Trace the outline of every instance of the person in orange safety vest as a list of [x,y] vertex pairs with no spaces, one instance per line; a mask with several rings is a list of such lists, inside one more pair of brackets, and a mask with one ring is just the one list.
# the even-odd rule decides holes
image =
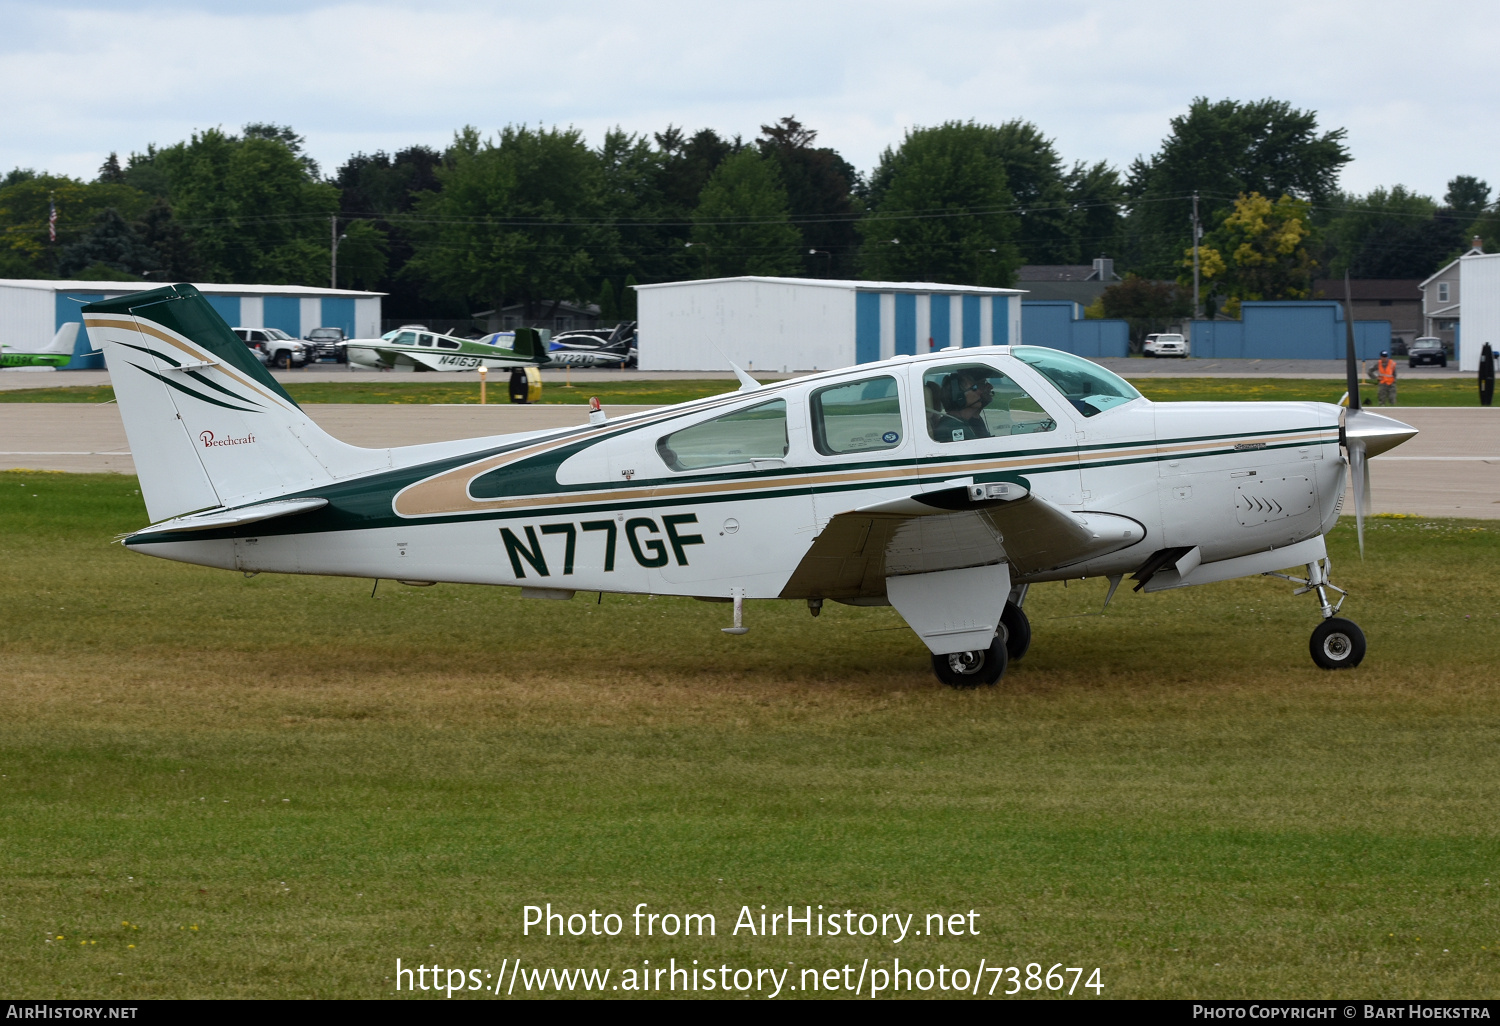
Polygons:
[[1378,386],[1378,403],[1382,406],[1395,406],[1397,397],[1396,384],[1397,369],[1395,361],[1390,358],[1388,351],[1381,351],[1379,360],[1374,367],[1372,374]]

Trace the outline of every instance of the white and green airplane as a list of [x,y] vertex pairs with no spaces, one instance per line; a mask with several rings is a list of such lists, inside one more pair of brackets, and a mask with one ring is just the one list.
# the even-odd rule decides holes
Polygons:
[[81,326],[80,322],[74,321],[61,324],[50,343],[38,350],[19,350],[7,344],[0,344],[0,368],[35,368],[56,369],[64,367],[72,360],[78,333]]
[[483,367],[490,370],[539,367],[548,363],[547,346],[539,330],[522,328],[512,332],[494,333],[479,340],[463,339],[418,328],[400,328],[387,333],[379,339],[352,339],[343,343],[350,364],[382,369],[408,367],[420,371],[468,371]]
[[1045,348],[996,346],[946,350],[761,385],[744,376],[737,392],[609,420],[596,410],[585,426],[385,449],[351,447],[323,432],[255,361],[195,288],[179,285],[85,306],[89,334],[104,350],[152,524],[124,540],[134,552],[231,570],[519,586],[524,597],[567,599],[577,591],[689,596],[734,604],[732,633],[743,633],[745,599],[798,600],[816,616],[825,601],[893,606],[932,653],[936,675],[954,687],[994,683],[1030,643],[1023,603],[1030,583],[1102,575],[1116,588],[1127,573],[1148,592],[1306,567],[1301,592],[1315,592],[1323,619],[1311,638],[1312,657],[1327,669],[1357,666],[1366,648],[1359,627],[1336,615],[1345,594],[1330,583],[1324,537],[1339,517],[1348,465],[1361,508],[1368,491],[1365,460],[1416,434],[1399,421],[1323,403],[1151,403],[1121,378],[1081,358]]

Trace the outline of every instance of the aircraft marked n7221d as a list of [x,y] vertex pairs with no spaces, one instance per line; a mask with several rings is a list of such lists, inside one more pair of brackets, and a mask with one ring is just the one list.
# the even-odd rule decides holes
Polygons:
[[87,329],[105,353],[152,524],[124,540],[137,552],[226,569],[519,586],[528,597],[569,598],[577,591],[679,595],[734,603],[734,633],[743,633],[744,599],[804,600],[816,616],[824,601],[893,606],[929,648],[938,677],[956,686],[995,682],[1030,641],[1023,602],[1029,584],[1095,575],[1111,579],[1111,595],[1127,573],[1149,592],[1304,566],[1324,618],[1311,640],[1313,659],[1329,669],[1358,664],[1364,637],[1330,600],[1324,537],[1339,515],[1346,464],[1364,500],[1364,460],[1416,433],[1401,422],[1323,403],[1151,403],[1121,378],[1081,358],[1041,347],[977,347],[906,357],[761,386],[746,378],[737,392],[610,420],[596,410],[587,426],[384,449],[354,448],[320,430],[250,355],[196,290],[180,285],[85,306]]

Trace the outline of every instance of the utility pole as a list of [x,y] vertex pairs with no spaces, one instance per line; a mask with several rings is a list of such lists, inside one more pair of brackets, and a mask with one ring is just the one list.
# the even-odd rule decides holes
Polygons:
[[[337,289],[337,255],[339,239],[337,222],[338,218],[336,214],[331,216],[331,252],[330,289]],[[1195,251],[1195,282],[1196,280],[1196,249]]]
[[1200,271],[1199,252],[1200,240],[1202,232],[1199,220],[1198,207],[1199,196],[1196,190],[1193,194],[1193,210],[1192,215],[1193,237],[1193,315],[1194,319],[1202,319],[1202,309],[1200,299]]

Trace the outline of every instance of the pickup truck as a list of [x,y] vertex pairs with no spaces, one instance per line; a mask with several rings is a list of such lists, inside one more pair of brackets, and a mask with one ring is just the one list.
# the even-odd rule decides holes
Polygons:
[[236,327],[231,330],[253,351],[261,362],[271,367],[301,367],[306,365],[312,357],[313,349],[309,344],[295,338],[280,329]]
[[1189,345],[1184,336],[1177,333],[1159,333],[1147,336],[1143,349],[1143,356],[1150,358],[1157,357],[1177,357],[1186,358],[1189,354]]

